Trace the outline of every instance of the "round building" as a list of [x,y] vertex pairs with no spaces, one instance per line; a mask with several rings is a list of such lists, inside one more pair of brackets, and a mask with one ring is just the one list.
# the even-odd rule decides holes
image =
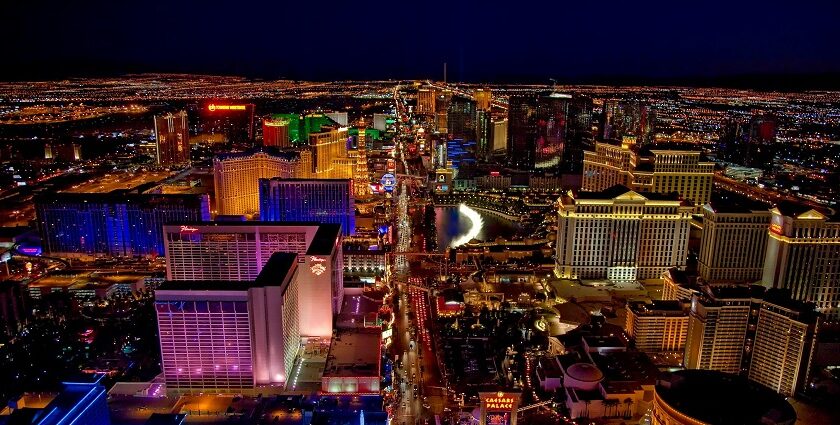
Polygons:
[[796,421],[796,414],[792,406],[780,395],[758,384],[751,382],[740,376],[715,371],[699,370],[684,370],[668,374],[658,380],[655,389],[652,417],[652,424],[657,425],[750,425],[754,424],[771,425],[793,425]]

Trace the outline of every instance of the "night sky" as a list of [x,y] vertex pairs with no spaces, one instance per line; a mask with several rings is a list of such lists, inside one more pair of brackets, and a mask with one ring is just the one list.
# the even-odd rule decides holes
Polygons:
[[550,76],[568,82],[632,79],[656,81],[766,74],[827,74],[840,72],[840,1],[793,1],[785,2],[732,0],[649,2],[623,1],[412,1],[274,1],[257,3],[245,1],[78,0],[74,1],[4,0],[0,6],[0,23],[3,33],[0,79],[30,79],[152,71],[230,74],[270,78],[323,79],[442,78],[442,62],[449,62],[449,81],[547,81]]

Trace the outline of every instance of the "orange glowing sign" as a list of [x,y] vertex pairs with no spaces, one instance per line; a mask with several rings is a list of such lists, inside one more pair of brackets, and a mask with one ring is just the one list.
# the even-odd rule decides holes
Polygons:
[[774,223],[770,225],[770,231],[777,234],[781,235],[783,234],[783,230],[781,225]]
[[313,256],[314,257],[310,257],[310,271],[317,276],[321,275],[327,270],[323,263],[327,260],[321,257],[317,257]]
[[214,111],[221,110],[235,110],[242,111],[246,110],[247,106],[248,105],[218,105],[212,103],[208,105],[208,110],[212,112]]
[[326,267],[324,265],[320,264],[315,264],[311,266],[310,267],[311,272],[317,276],[321,275],[326,271]]
[[515,400],[513,397],[498,396],[496,397],[489,397],[484,400],[486,410],[512,410],[514,406]]

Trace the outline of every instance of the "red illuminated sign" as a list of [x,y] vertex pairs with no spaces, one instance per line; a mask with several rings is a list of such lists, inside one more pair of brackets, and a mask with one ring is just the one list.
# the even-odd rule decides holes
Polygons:
[[183,225],[181,226],[180,227],[180,233],[194,233],[198,232],[199,229],[192,227]]
[[248,105],[217,105],[212,103],[208,105],[208,110],[212,112],[214,111],[221,110],[238,110],[242,111],[246,110],[247,106]]
[[774,223],[770,225],[770,231],[774,233],[779,235],[783,235],[783,230],[781,225]]

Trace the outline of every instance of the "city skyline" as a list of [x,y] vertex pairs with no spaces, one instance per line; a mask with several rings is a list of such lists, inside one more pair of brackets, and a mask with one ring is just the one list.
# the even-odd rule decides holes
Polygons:
[[0,424],[184,425],[228,422],[246,425],[648,425],[840,423],[840,153],[839,3],[773,5],[756,1],[653,4],[531,1],[505,4],[470,2],[231,3],[146,1],[65,3],[49,1],[0,5],[0,22],[10,33],[0,70],[0,403]]

